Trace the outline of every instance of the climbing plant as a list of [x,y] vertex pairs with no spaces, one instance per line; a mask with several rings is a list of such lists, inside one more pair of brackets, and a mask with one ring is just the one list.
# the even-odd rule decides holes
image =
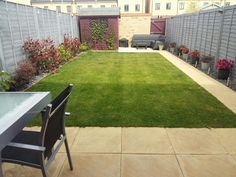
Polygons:
[[90,27],[92,35],[92,40],[96,43],[100,41],[104,41],[104,39],[106,35],[108,27],[108,21],[104,19],[102,19],[96,20],[94,19],[90,21]]

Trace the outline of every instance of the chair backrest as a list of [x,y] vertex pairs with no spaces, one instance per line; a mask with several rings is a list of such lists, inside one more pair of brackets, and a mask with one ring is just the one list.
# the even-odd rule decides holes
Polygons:
[[41,132],[42,138],[41,136],[42,143],[42,147],[43,145],[46,149],[45,154],[44,153],[45,158],[49,158],[51,154],[53,146],[54,146],[56,142],[60,139],[61,135],[64,135],[64,131],[65,131],[64,127],[64,123],[65,111],[69,96],[70,96],[72,89],[73,86],[71,84],[64,90],[47,106],[46,111],[43,115],[43,122]]

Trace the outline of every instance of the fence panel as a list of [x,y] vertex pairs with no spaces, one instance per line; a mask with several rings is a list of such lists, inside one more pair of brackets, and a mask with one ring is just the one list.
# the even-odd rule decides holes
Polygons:
[[233,72],[233,80],[236,81],[236,6],[231,6],[227,7],[211,10],[205,11],[201,11],[197,13],[193,14],[188,14],[180,15],[167,19],[167,42],[175,42],[179,45],[186,45],[191,50],[195,49],[199,50],[201,54],[207,55],[210,54],[216,58],[221,57],[227,57],[235,61]]
[[5,70],[10,72],[14,72],[19,62],[25,59],[24,53],[22,49],[22,45],[26,39],[30,37],[36,39],[41,39],[49,37],[54,40],[56,45],[62,42],[64,34],[68,34],[74,37],[79,37],[78,21],[78,17],[45,9],[38,8],[30,6],[13,3],[4,1],[0,1],[0,70]]

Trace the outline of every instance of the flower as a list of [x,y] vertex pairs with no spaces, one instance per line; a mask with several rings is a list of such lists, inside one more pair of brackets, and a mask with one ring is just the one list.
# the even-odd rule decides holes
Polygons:
[[194,50],[189,54],[191,58],[199,58],[200,56],[200,54],[198,50]]
[[221,59],[220,57],[218,60],[217,58],[215,65],[217,69],[222,69],[231,70],[233,67],[234,61],[230,59],[226,58]]
[[170,48],[175,48],[176,47],[176,43],[175,42],[171,42],[169,45]]
[[189,53],[189,49],[187,47],[184,47],[180,48],[181,53],[184,54],[188,54]]

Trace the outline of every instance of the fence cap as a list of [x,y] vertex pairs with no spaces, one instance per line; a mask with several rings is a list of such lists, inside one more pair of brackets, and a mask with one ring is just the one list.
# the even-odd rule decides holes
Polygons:
[[100,16],[120,16],[120,11],[118,7],[106,7],[102,8],[82,8],[79,13],[79,16],[82,17],[88,17],[95,16],[93,17]]

